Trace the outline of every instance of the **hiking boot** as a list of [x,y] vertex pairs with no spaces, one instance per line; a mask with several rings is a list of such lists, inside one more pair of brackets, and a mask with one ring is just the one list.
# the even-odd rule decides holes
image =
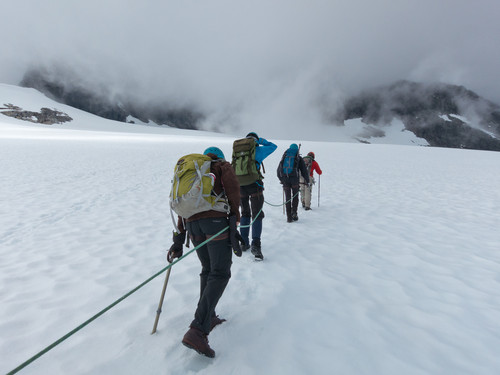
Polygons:
[[241,250],[243,251],[247,251],[250,247],[250,245],[248,244],[245,244],[241,245]]
[[290,223],[293,221],[292,218],[293,217],[287,217],[287,222]]
[[292,220],[294,221],[298,221],[298,217],[297,213],[293,213],[292,216]]
[[210,331],[212,331],[216,326],[221,324],[226,321],[226,319],[222,319],[218,317],[218,315],[212,317],[211,322]]
[[263,255],[261,251],[261,246],[260,241],[252,241],[251,250],[252,253],[255,257],[257,259],[263,260]]
[[309,207],[305,207],[305,210],[311,210],[311,208]]
[[190,327],[190,328],[183,337],[182,344],[189,348],[194,350],[200,354],[202,354],[210,358],[214,358],[215,354],[214,350],[210,348],[207,336],[204,332],[199,329],[194,327]]

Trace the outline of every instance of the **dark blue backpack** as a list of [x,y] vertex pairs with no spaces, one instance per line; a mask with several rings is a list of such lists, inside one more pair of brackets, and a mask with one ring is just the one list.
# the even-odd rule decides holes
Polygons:
[[295,159],[297,154],[294,150],[287,150],[283,162],[283,173],[284,175],[289,176],[294,172],[295,163]]
[[280,180],[284,177],[298,176],[298,161],[296,160],[298,155],[298,150],[288,149],[283,155],[282,159],[278,167],[277,175]]

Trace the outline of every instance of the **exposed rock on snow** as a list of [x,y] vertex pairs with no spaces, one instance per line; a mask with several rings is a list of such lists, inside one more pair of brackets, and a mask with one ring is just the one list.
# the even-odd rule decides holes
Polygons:
[[66,122],[72,121],[73,119],[65,113],[54,109],[45,108],[41,108],[40,112],[28,111],[10,103],[0,107],[0,113],[7,116],[22,120],[36,123],[49,125],[56,124],[60,124]]

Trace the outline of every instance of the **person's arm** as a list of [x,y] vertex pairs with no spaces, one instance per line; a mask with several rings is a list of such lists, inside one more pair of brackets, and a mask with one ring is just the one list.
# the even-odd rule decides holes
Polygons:
[[259,146],[256,149],[256,162],[260,165],[265,158],[271,154],[277,149],[277,145],[263,138],[259,138],[258,142]]
[[221,169],[221,178],[224,190],[230,206],[230,211],[229,216],[236,216],[236,221],[239,222],[240,220],[240,213],[239,209],[240,201],[240,186],[233,168],[229,162],[225,162]]
[[173,232],[173,237],[172,239],[173,243],[169,249],[167,253],[167,259],[170,264],[177,258],[182,257],[183,253],[183,247],[185,242],[186,236],[186,232],[183,219],[178,215],[178,221],[177,226],[178,232],[176,231]]
[[317,174],[320,175],[322,174],[322,171],[318,163],[314,160],[312,164],[312,169],[314,172],[315,170]]

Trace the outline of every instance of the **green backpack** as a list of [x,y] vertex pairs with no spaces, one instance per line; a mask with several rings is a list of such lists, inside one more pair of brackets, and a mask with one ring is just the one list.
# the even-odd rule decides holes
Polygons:
[[175,166],[170,195],[170,208],[180,216],[186,219],[197,213],[205,211],[212,210],[229,213],[229,205],[224,193],[217,195],[213,192],[213,188],[215,180],[215,175],[210,172],[211,163],[214,162],[209,156],[198,154],[190,154],[180,158]]
[[233,144],[232,163],[236,176],[241,186],[249,185],[264,177],[257,168],[257,164],[255,160],[256,146],[255,140],[252,138],[242,138],[244,139],[235,140]]

